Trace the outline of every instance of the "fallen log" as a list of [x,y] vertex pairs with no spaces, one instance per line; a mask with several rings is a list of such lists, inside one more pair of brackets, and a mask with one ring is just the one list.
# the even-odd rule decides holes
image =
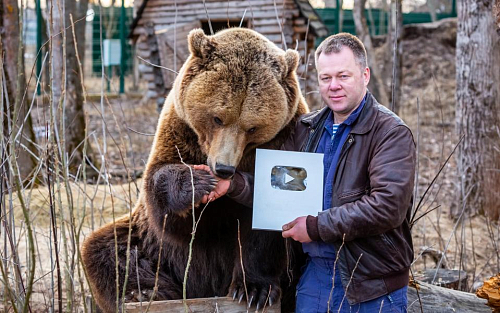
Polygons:
[[446,268],[441,268],[437,269],[428,269],[423,271],[415,272],[413,278],[417,281],[431,284],[433,285],[456,290],[464,291],[468,290],[467,287],[467,274],[465,271],[445,269]]
[[[187,312],[198,313],[214,312],[225,313],[238,313],[253,312],[256,308],[247,309],[246,302],[238,303],[238,301],[233,301],[232,298],[226,297],[216,297],[212,298],[187,299],[186,304],[188,308]],[[177,312],[181,313],[186,312],[184,305],[183,300],[169,300],[167,301],[156,301],[152,302],[148,312],[155,313],[172,313]],[[125,306],[125,313],[135,313],[146,312],[146,308],[148,307],[148,302],[139,303],[136,302],[132,303],[127,303]],[[272,313],[277,313],[281,312],[279,302],[270,307],[266,307],[265,312]],[[258,311],[262,312],[262,309]]]
[[491,313],[492,311],[487,305],[487,300],[479,298],[474,294],[445,288],[422,282],[417,282],[415,283],[411,283],[408,289],[408,313],[426,313],[430,312],[435,313],[465,313],[478,312]]

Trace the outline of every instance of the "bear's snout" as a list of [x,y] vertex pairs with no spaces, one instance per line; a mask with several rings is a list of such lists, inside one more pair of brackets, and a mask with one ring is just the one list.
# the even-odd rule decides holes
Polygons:
[[215,175],[223,179],[227,179],[233,176],[235,172],[235,167],[231,166],[224,165],[222,164],[216,163],[215,170]]

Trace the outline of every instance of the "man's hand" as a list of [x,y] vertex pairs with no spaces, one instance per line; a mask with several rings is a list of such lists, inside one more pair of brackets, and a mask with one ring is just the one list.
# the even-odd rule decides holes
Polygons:
[[222,179],[214,175],[213,173],[207,165],[195,165],[192,167],[196,170],[203,170],[210,173],[213,177],[217,179],[217,184],[215,188],[210,192],[211,193],[202,197],[201,203],[206,203],[210,201],[213,201],[225,195],[230,187],[231,181],[230,179]]
[[303,216],[297,218],[291,222],[286,224],[282,226],[283,231],[282,234],[283,238],[291,238],[296,241],[303,243],[313,242],[312,241],[307,232],[306,220],[307,216]]

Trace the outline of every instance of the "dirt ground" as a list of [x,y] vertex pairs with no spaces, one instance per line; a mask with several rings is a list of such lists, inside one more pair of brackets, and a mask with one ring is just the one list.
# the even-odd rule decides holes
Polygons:
[[[128,213],[133,208],[141,183],[141,178],[128,180],[128,175],[133,178],[141,176],[150,150],[158,117],[155,103],[144,103],[139,97],[114,97],[103,103],[104,111],[101,111],[100,99],[92,97],[88,104],[90,142],[105,166],[98,184],[71,184],[74,212],[77,224],[81,226],[81,240],[92,230],[107,222],[112,221],[112,217]],[[457,28],[451,20],[436,27],[425,29],[410,29],[410,34],[403,41],[404,58],[403,69],[402,104],[400,115],[411,128],[418,144],[418,186],[416,198],[418,202],[458,141],[454,128],[455,56],[454,38]],[[500,271],[497,244],[499,240],[500,230],[498,223],[491,223],[481,216],[467,217],[458,221],[450,216],[450,208],[454,202],[458,180],[455,160],[452,158],[427,194],[416,216],[431,209],[439,207],[416,223],[412,230],[415,252],[414,272],[435,267],[435,263],[430,259],[421,257],[426,246],[447,253],[444,262],[447,268],[465,270],[468,275],[468,290],[475,290],[484,279]],[[52,286],[51,275],[54,265],[49,229],[50,223],[49,199],[46,187],[30,190],[30,212],[36,232],[37,252],[37,271],[32,311],[43,312],[52,305],[49,301]],[[26,257],[26,241],[21,211],[15,205],[15,218],[19,227],[16,232],[19,239],[19,249],[22,265]],[[73,252],[68,211],[62,211],[58,214],[61,225],[65,225],[69,258]],[[68,207],[66,188],[60,187],[58,191],[61,207]],[[75,272],[73,278],[78,294],[80,290],[78,280],[79,275]],[[66,256],[60,251],[60,257]]]

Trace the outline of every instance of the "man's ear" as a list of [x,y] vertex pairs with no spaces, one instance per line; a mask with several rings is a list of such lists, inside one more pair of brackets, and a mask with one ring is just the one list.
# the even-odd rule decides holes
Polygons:
[[215,47],[215,43],[212,38],[210,38],[203,33],[205,32],[201,29],[194,29],[189,32],[188,37],[189,50],[193,56],[204,59],[208,57],[209,54],[213,51]]
[[364,84],[365,82],[365,87],[368,86],[370,79],[370,77],[371,73],[369,68],[367,66],[363,72]]
[[289,76],[290,74],[291,73],[297,69],[299,63],[300,57],[299,53],[295,50],[289,49],[285,52],[285,59],[287,66],[287,71],[285,77]]

